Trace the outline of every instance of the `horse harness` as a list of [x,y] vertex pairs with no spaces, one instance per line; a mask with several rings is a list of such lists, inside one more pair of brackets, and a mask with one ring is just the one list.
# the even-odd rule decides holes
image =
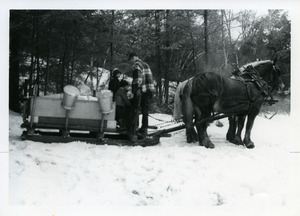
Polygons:
[[[264,80],[262,78],[253,66],[249,65],[250,66],[247,66],[243,72],[244,73],[233,73],[234,77],[234,78],[231,79],[235,79],[243,83],[244,84],[247,91],[248,98],[250,102],[250,105],[254,103],[258,97],[262,94],[265,95],[264,101],[268,103],[270,106],[278,101],[273,99],[272,90],[267,82]],[[259,92],[254,98],[252,97],[251,97],[249,88],[248,83],[254,83],[257,88],[258,88]],[[247,75],[249,76],[249,78],[245,78],[242,76]]]
[[[255,102],[259,97],[262,93],[265,97],[263,101],[269,103],[270,106],[278,101],[274,100],[272,95],[271,92],[272,91],[270,87],[267,82],[262,79],[262,78],[252,65],[248,65],[243,72],[233,72],[233,77],[230,78],[241,82],[245,85],[248,97],[248,99],[244,100],[249,104],[249,108],[248,110],[250,111],[252,107]],[[227,117],[233,114],[237,114],[240,112],[234,112],[234,110],[238,110],[240,107],[245,106],[245,102],[244,104],[239,105],[230,109],[227,114],[214,113],[214,111],[212,112],[212,116],[205,119],[202,120],[205,121],[207,120],[210,121],[216,120]],[[203,96],[209,96],[211,99],[211,105],[213,108],[213,102],[216,97],[220,97],[210,91],[211,90],[207,87],[205,81],[203,84],[207,90],[209,92],[200,94]],[[249,83],[254,83],[256,87],[257,87],[259,91],[257,95],[255,97],[251,97],[249,86]],[[232,100],[232,98],[228,98],[222,97],[222,99],[228,100]],[[249,78],[245,78],[246,74]],[[204,76],[202,79],[204,81]]]

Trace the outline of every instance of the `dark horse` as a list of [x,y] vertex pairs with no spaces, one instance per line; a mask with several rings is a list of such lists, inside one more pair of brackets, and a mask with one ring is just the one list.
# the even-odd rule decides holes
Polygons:
[[[226,136],[229,141],[238,144],[244,144],[248,148],[254,148],[254,144],[251,140],[250,136],[254,121],[263,103],[269,98],[272,100],[271,90],[279,87],[281,82],[279,69],[275,67],[275,62],[269,60],[251,63],[243,68],[235,78],[226,78],[214,72],[202,73],[189,80],[184,87],[182,95],[182,110],[183,118],[186,128],[187,141],[192,142],[198,139],[200,145],[209,148],[214,148],[214,145],[209,138],[207,134],[207,130],[208,122],[217,119],[218,115],[223,115],[223,117],[230,117],[230,126]],[[242,142],[241,133],[247,116],[247,121],[245,137]],[[195,115],[196,126],[198,134],[194,131],[193,115]],[[238,129],[236,130],[235,118],[230,116],[237,116],[238,122]]]

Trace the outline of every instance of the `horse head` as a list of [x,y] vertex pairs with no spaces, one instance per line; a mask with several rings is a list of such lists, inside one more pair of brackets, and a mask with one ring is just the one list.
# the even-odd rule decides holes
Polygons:
[[278,58],[274,58],[276,59],[273,61],[273,72],[274,70],[273,74],[274,78],[273,77],[274,82],[273,89],[276,89],[281,91],[283,90],[285,86],[281,78],[281,73],[280,69],[276,66],[276,60]]
[[267,67],[263,73],[264,73],[265,81],[267,82],[271,89],[272,92],[274,89],[281,90],[284,88],[284,85],[281,78],[281,72],[278,66],[276,66],[276,59],[273,61],[269,61],[266,66]]

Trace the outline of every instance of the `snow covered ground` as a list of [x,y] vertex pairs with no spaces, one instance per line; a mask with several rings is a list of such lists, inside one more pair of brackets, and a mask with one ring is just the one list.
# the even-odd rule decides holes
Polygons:
[[[282,115],[276,115],[270,120],[260,116],[256,120],[252,133],[252,139],[257,147],[253,149],[248,149],[228,143],[225,139],[228,124],[226,119],[222,120],[225,126],[220,128],[211,123],[208,132],[216,146],[215,149],[207,149],[196,144],[188,144],[185,140],[185,134],[183,130],[175,132],[168,138],[161,138],[159,145],[151,147],[123,147],[103,145],[99,146],[81,142],[48,144],[20,140],[22,118],[16,113],[10,112],[9,119],[9,205],[26,206],[78,205],[87,206],[91,205],[110,206],[188,206],[243,209],[247,211],[251,210],[265,210],[276,216],[275,207],[290,213],[285,215],[300,215],[300,192],[299,188],[300,176],[300,147],[297,139],[298,135],[291,117]],[[155,114],[154,117],[169,121],[173,118],[170,115]],[[160,124],[157,120],[150,118],[151,125]]]

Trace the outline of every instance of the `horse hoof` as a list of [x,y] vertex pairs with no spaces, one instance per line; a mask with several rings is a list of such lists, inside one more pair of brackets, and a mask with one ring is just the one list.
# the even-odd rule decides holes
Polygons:
[[187,143],[193,143],[193,140],[189,138],[187,138]]
[[198,142],[198,139],[195,137],[187,137],[187,143],[194,143]]
[[193,142],[198,142],[198,137],[193,137]]
[[210,142],[211,143],[209,143],[206,145],[204,146],[207,148],[213,149],[215,146],[214,144]]
[[234,136],[227,134],[226,136],[226,140],[227,140],[232,143],[234,139]]
[[233,141],[233,139],[231,138],[226,138],[227,141],[232,143]]
[[246,147],[249,149],[253,149],[255,146],[253,142],[249,142],[251,143],[246,144]]
[[210,144],[210,145],[204,147],[211,149],[213,149],[215,147],[214,144]]
[[231,143],[235,144],[236,145],[244,145],[243,141],[242,140],[239,136],[235,136],[231,141]]
[[230,142],[236,145],[243,145],[245,144],[241,141],[235,140],[233,140]]

